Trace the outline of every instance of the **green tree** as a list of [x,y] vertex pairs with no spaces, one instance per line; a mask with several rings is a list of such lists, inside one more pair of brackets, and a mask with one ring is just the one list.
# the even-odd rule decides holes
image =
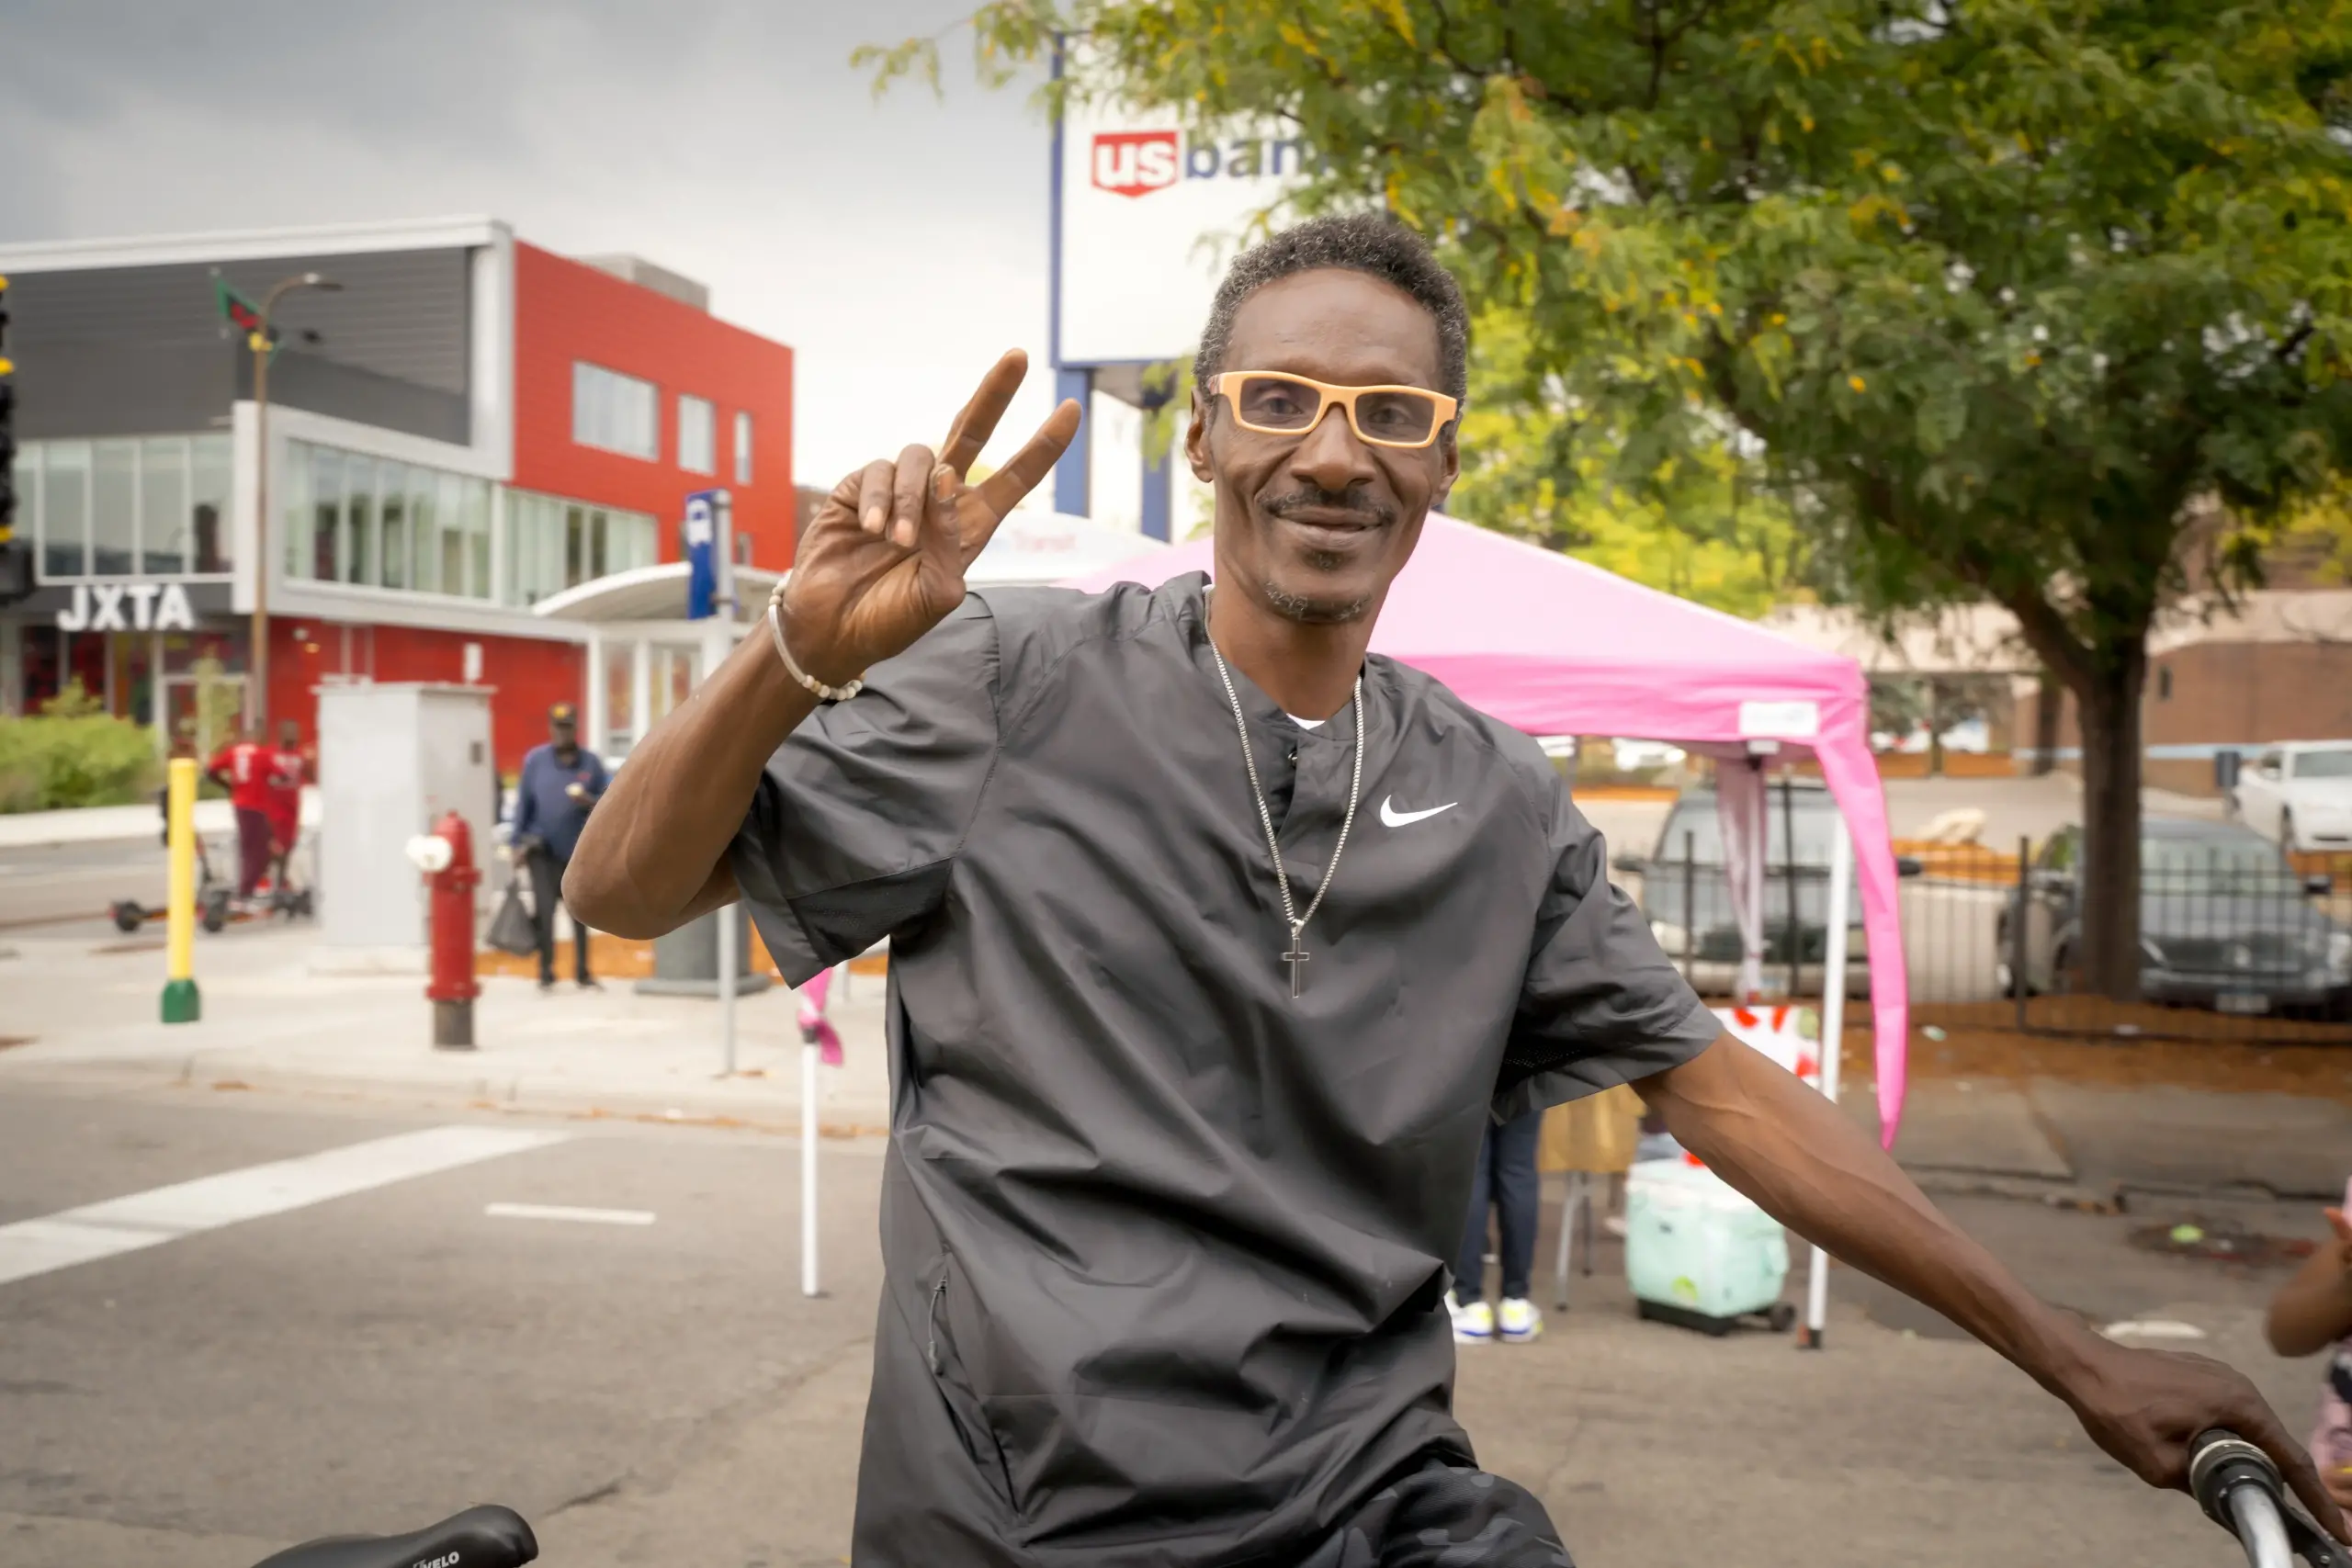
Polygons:
[[[1297,0],[1277,7],[1215,0],[996,0],[972,15],[984,74],[1001,80],[1075,34],[1090,46],[1046,92],[1168,107],[1194,120],[1283,118],[1317,153],[1305,209],[1380,203],[1438,240],[1480,310],[1524,313],[1529,367],[1628,436],[1614,463],[1626,486],[1652,485],[1670,455],[1722,450],[1729,429],[1759,443],[1817,570],[1873,609],[1986,597],[2014,612],[2035,655],[2076,694],[2085,737],[2088,979],[2117,996],[2137,987],[2140,711],[2151,622],[2193,582],[2243,586],[2259,569],[2245,533],[2190,526],[2208,501],[2259,528],[2352,459],[2352,0]],[[881,76],[937,69],[935,39],[867,53]]]
[[1751,618],[1804,592],[1812,570],[1804,538],[1791,521],[1786,497],[1770,488],[1769,471],[1740,450],[1745,441],[1736,432],[1660,454],[1648,472],[1630,472],[1626,457],[1634,439],[1611,410],[1583,401],[1569,389],[1530,370],[1528,314],[1516,310],[1492,311],[1476,323],[1470,389],[1459,435],[1464,468],[1448,509],[1465,518],[1577,557],[1636,581]]

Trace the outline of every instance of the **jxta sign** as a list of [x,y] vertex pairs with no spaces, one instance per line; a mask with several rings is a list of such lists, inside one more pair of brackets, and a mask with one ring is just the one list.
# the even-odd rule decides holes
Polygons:
[[101,632],[191,630],[195,622],[187,594],[179,583],[131,582],[75,585],[71,606],[56,612],[56,626],[66,632]]
[[1286,175],[1304,167],[1304,146],[1295,139],[1238,139],[1223,144],[1208,140],[1185,140],[1175,130],[1100,130],[1091,138],[1090,175],[1094,187],[1123,197],[1138,197],[1176,185],[1180,181]]

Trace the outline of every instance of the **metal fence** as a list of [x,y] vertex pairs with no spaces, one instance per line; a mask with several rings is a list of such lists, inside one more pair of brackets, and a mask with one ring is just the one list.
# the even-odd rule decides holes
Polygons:
[[[2073,871],[2022,843],[2009,853],[1978,845],[1920,848],[1905,857],[1898,891],[1906,976],[1916,1020],[1924,1025],[2068,1038],[2352,1045],[2352,887],[2294,871],[2283,858],[2187,845],[2156,847],[2143,857],[2139,999],[2124,1002],[2089,990],[2080,965],[2081,907]],[[1734,994],[1741,949],[1723,864],[1696,856],[1687,841],[1679,855],[1647,863],[1639,894],[1660,942],[1703,996],[1724,1000]],[[1817,998],[1825,991],[1826,867],[1780,863],[1766,873],[1762,978],[1767,997]],[[1866,951],[1854,899],[1847,989],[1856,998],[1869,993]]]
[[2157,839],[2143,845],[2138,998],[2125,1001],[2090,989],[2081,965],[2083,899],[2076,870],[2022,842],[2008,855],[1973,845],[1923,854],[1902,893],[1906,972],[1922,1015],[2052,1037],[2352,1044],[2352,907],[2327,876],[2304,877],[2267,845]]

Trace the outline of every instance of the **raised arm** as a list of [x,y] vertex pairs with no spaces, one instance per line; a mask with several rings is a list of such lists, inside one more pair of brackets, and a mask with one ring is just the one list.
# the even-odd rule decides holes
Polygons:
[[2122,1348],[2038,1300],[1985,1250],[1940,1214],[1885,1153],[1828,1101],[1759,1054],[1725,1035],[1700,1055],[1636,1086],[1681,1143],[1779,1221],[1850,1264],[1944,1314],[2065,1402],[2101,1448],[2153,1485],[2185,1486],[2188,1444],[2206,1427],[2229,1427],[2270,1453],[2316,1520],[2341,1538],[2346,1529],[2310,1461],[2252,1384],[2232,1368],[2202,1357]]
[[[911,645],[964,601],[964,571],[1012,507],[1048,473],[1079,428],[1079,405],[1064,401],[1010,462],[976,487],[964,479],[1025,375],[1026,357],[1016,350],[1001,358],[957,418],[941,452],[911,445],[893,462],[876,461],[845,478],[831,492],[800,540],[781,612],[786,646],[797,668],[818,682],[838,688]],[[763,766],[819,701],[787,672],[765,626],[747,636],[714,673],[635,747],[583,829],[565,879],[564,900],[576,916],[595,928],[639,939],[658,936],[736,897],[726,852],[753,797]]]

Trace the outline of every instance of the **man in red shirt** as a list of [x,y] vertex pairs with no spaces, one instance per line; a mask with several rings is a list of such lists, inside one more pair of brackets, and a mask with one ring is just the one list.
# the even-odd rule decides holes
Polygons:
[[239,897],[250,898],[269,868],[271,848],[269,775],[274,753],[265,742],[259,727],[249,725],[239,739],[219,750],[208,764],[207,773],[228,790],[237,823],[240,847]]
[[300,726],[291,719],[281,723],[278,745],[269,752],[269,766],[266,776],[266,800],[264,810],[270,829],[273,886],[282,889],[288,886],[287,866],[299,835],[302,787],[309,775],[309,759],[301,747]]

